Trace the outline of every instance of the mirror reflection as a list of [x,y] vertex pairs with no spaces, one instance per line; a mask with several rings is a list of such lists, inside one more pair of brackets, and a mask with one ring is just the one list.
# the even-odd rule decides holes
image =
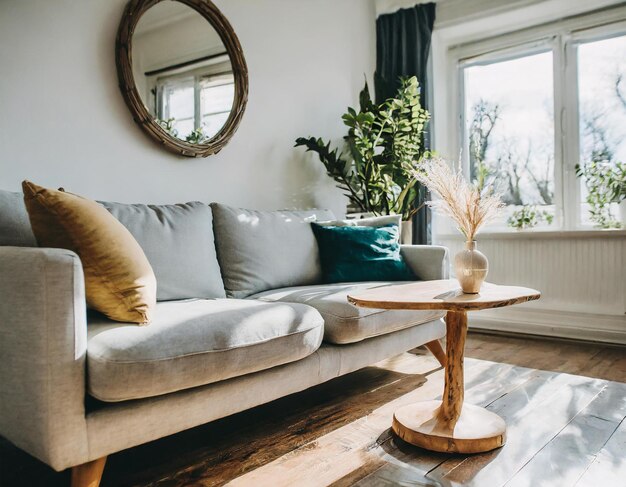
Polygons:
[[215,29],[198,13],[190,7],[177,1],[166,0],[158,3],[145,12],[139,20],[132,39],[132,67],[137,89],[145,106],[161,126],[173,136],[193,144],[205,144],[221,130],[232,111],[235,91],[232,66],[224,45]]

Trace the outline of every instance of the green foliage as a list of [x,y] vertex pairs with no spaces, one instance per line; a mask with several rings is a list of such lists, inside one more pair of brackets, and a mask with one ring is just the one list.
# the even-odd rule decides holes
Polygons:
[[175,118],[170,118],[166,120],[155,118],[156,122],[166,131],[171,135],[174,137],[178,137],[178,133],[176,129],[174,128]]
[[[202,127],[199,127],[191,132],[190,134],[185,137],[185,141],[194,144],[201,144],[206,142],[210,138],[205,135]],[[171,135],[176,138],[182,139],[178,136],[178,131],[174,128],[175,118],[170,118],[166,120],[155,118],[156,122],[166,131]]]
[[610,203],[618,203],[626,198],[626,164],[621,162],[611,163],[605,160],[597,161],[593,160],[583,165],[576,164],[576,175],[583,178],[587,191],[586,201],[589,206],[590,218],[599,228],[621,228],[621,223],[617,221],[611,211]]
[[626,163],[616,162],[613,168],[611,176],[608,181],[608,185],[612,202],[619,203],[626,199]]
[[317,153],[329,176],[333,178],[355,206],[364,212],[370,212],[377,215],[400,214],[407,220],[417,211],[415,205],[420,190],[414,177],[414,171],[425,154],[423,143],[425,129],[430,115],[419,103],[420,88],[416,77],[403,78],[396,96],[377,106],[371,99],[367,82],[359,96],[359,111],[349,108],[342,118],[349,131],[345,139],[347,150],[342,152],[337,148],[331,149],[331,144],[314,137],[299,137],[294,146],[304,146],[307,150]]
[[516,211],[508,218],[507,222],[508,226],[519,230],[524,229],[532,228],[539,224],[542,220],[551,225],[553,222],[554,216],[546,210],[539,210],[535,205],[526,205]]
[[191,132],[185,139],[188,142],[194,144],[200,144],[205,143],[208,138],[204,133],[202,127],[199,127]]

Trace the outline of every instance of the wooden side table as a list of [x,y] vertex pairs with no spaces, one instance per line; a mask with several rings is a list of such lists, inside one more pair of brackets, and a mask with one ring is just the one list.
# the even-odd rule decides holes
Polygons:
[[464,384],[463,361],[467,327],[467,311],[502,307],[539,299],[540,292],[527,288],[484,283],[479,294],[464,294],[456,280],[427,281],[373,288],[354,296],[348,296],[349,302],[358,306],[381,309],[428,310],[447,310],[446,319],[447,334],[446,345],[445,385],[442,401],[425,401],[405,406],[395,411],[392,428],[397,435],[409,443],[431,450],[441,452],[475,453],[489,451],[504,445],[506,438],[506,423],[498,415],[478,406],[464,403]]

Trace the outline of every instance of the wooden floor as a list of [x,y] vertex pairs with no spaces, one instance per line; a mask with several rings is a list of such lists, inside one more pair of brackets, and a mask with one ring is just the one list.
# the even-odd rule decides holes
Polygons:
[[[239,486],[354,486],[408,485],[415,486],[534,486],[622,487],[626,485],[626,348],[569,342],[470,334],[467,345],[466,375],[466,401],[484,406],[502,416],[508,424],[508,443],[501,449],[485,454],[464,456],[431,453],[401,442],[389,432],[392,412],[399,406],[419,400],[438,398],[443,390],[443,372],[431,355],[405,354],[309,390],[212,423],[110,456],[101,486],[208,486],[229,484]],[[68,472],[58,473],[0,439],[0,486],[69,486]]]

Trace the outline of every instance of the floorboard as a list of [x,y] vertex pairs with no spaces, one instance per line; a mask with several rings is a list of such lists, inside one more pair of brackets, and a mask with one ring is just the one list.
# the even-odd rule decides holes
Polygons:
[[[483,406],[505,417],[508,426],[506,446],[494,452],[470,456],[433,453],[406,444],[389,432],[391,417],[397,407],[419,400],[440,398],[443,388],[443,372],[434,358],[422,350],[405,354],[314,388],[227,418],[110,456],[101,487],[158,487],[231,485],[256,486],[384,486],[389,485],[511,487],[538,486],[623,487],[626,474],[626,347],[470,333],[466,349],[466,401]],[[0,438],[0,486],[69,486],[68,472],[57,473]]]
[[[500,415],[507,423],[507,441],[505,447],[488,453],[464,457],[462,461],[453,460],[445,462],[436,469],[428,474],[430,478],[441,480],[445,479],[450,486],[461,485],[487,487],[504,485],[524,464],[528,462],[541,447],[560,432],[569,422],[599,394],[603,387],[603,381],[588,379],[579,380],[574,376],[557,375],[555,380],[539,378],[529,380],[526,386],[518,389],[491,404],[488,409]],[[571,382],[562,379],[573,378]]]
[[575,487],[592,487],[623,486],[626,478],[626,420],[622,420],[618,428],[596,456],[588,468],[575,485]]
[[609,382],[587,407],[582,410],[521,468],[505,486],[510,487],[537,487],[561,484],[566,485],[574,485],[585,472],[608,441],[613,435],[626,414],[626,384]]

